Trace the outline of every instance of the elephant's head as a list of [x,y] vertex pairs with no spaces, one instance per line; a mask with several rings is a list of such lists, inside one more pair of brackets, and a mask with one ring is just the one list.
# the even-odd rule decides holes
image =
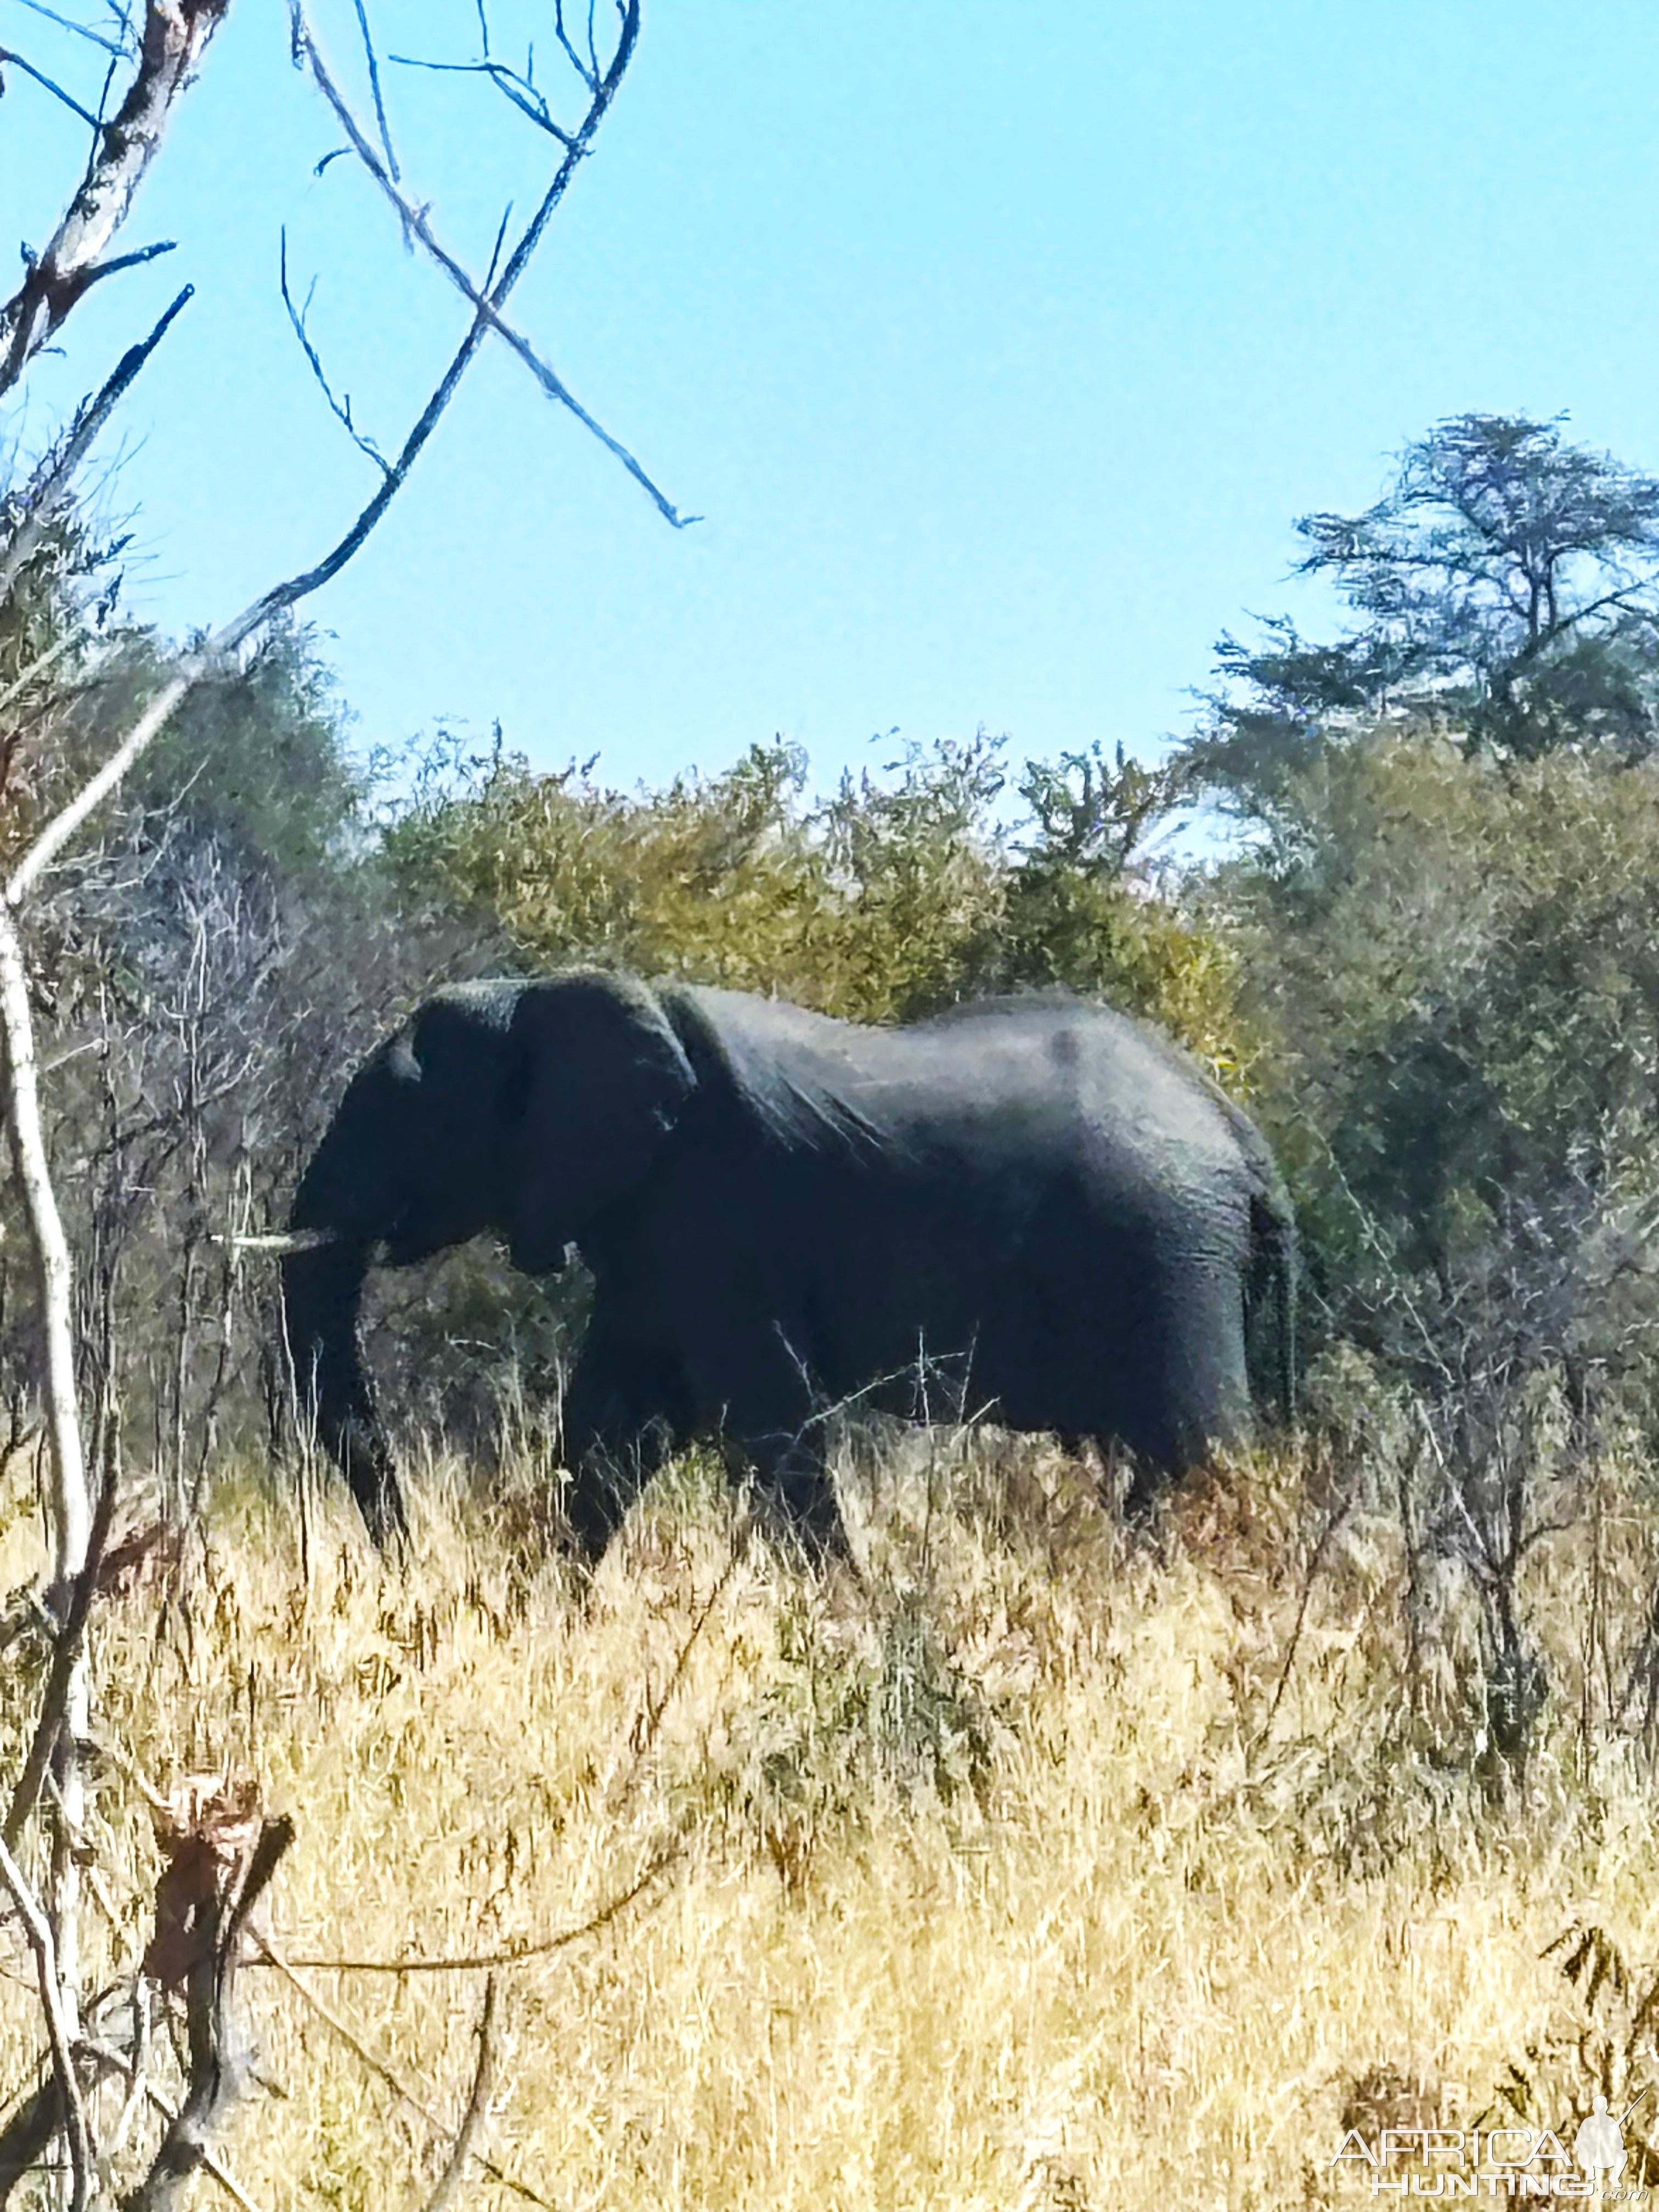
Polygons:
[[283,1269],[288,1334],[299,1389],[314,1404],[319,1437],[343,1469],[377,1541],[404,1530],[404,1503],[358,1344],[358,1306],[368,1264],[408,1265],[490,1230],[505,1236],[515,1266],[533,1273],[556,1267],[588,1225],[635,1188],[696,1083],[690,1063],[656,996],[632,978],[581,972],[531,983],[504,981],[462,986],[431,999],[355,1075],[295,1194],[289,1227],[325,1239],[290,1253]]

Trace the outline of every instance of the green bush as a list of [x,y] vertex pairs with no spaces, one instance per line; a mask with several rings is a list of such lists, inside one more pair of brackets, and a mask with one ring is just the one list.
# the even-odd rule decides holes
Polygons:
[[1459,1332],[1477,1321],[1513,1355],[1627,1368],[1645,1352],[1652,1309],[1644,1225],[1659,1168],[1659,959],[1652,925],[1659,893],[1659,772],[1586,750],[1504,765],[1445,738],[1383,733],[1329,748],[1297,787],[1296,827],[1231,866],[1219,890],[1243,936],[1248,1015],[1268,1042],[1259,1072],[1266,1110],[1294,1173],[1306,1235],[1335,1325],[1364,1331],[1383,1309],[1450,1359]]
[[1163,1022],[1231,1080],[1248,1061],[1237,1024],[1237,961],[1220,933],[1139,866],[1138,841],[1177,803],[1174,783],[1099,750],[1027,767],[1018,789],[1025,815],[1012,827],[1006,817],[1003,742],[981,737],[906,750],[884,772],[846,776],[828,800],[808,799],[805,757],[783,742],[753,749],[724,775],[678,778],[661,792],[617,793],[577,769],[538,775],[520,757],[502,754],[416,798],[386,831],[387,853],[406,901],[438,903],[530,968],[590,958],[643,973],[773,994],[832,1014],[876,1021],[910,1019],[986,992],[1060,986],[1098,995]]

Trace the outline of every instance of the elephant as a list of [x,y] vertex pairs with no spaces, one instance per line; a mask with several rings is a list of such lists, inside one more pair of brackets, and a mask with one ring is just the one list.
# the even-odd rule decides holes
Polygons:
[[827,1468],[822,1407],[851,1401],[926,1419],[916,1378],[945,1362],[967,1408],[1007,1428],[1126,1445],[1135,1462],[1130,1506],[1147,1511],[1165,1482],[1253,1433],[1259,1404],[1292,1418],[1297,1245],[1293,1212],[1268,1146],[1251,1121],[1161,1033],[1096,1003],[1051,993],[974,1001],[907,1026],[864,1026],[745,993],[583,969],[440,990],[358,1068],[296,1189],[283,1276],[289,1350],[325,1443],[379,1542],[406,1531],[404,1497],[359,1347],[359,1299],[369,1266],[406,1267],[487,1231],[503,1238],[514,1267],[534,1275],[561,1269],[574,1246],[593,1276],[592,1312],[562,1410],[568,1528],[580,1554],[598,1559],[635,1486],[678,1446],[706,1437],[746,1461],[763,1493],[821,1553],[845,1549],[845,1532]]

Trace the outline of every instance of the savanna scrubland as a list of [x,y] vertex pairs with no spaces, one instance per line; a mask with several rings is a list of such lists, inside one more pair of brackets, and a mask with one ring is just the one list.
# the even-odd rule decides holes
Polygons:
[[[995,736],[890,749],[827,794],[781,739],[659,790],[614,790],[592,764],[550,774],[463,731],[368,748],[299,628],[192,695],[46,906],[50,1142],[77,1255],[78,1347],[100,1459],[124,1469],[121,1568],[93,1621],[103,1925],[88,1988],[131,1972],[156,1872],[149,1799],[189,1771],[249,1776],[298,1826],[261,1922],[291,1967],[244,1972],[252,2075],[221,2153],[255,2203],[417,2202],[461,2116],[483,1975],[497,1972],[495,2102],[469,2189],[557,2203],[1102,2205],[1145,2194],[1237,2206],[1334,2202],[1344,2130],[1520,2121],[1570,2134],[1599,2090],[1621,2112],[1652,2078],[1659,1947],[1650,1814],[1659,1701],[1656,1199],[1659,1188],[1659,720],[1652,611],[1659,486],[1536,425],[1469,416],[1419,441],[1376,508],[1300,526],[1352,617],[1337,642],[1222,641],[1216,693],[1156,768],[1098,744],[1041,762]],[[864,1572],[809,1574],[701,1455],[658,1480],[587,1591],[561,1561],[551,1444],[580,1280],[525,1285],[482,1248],[384,1285],[372,1341],[418,1479],[410,1559],[377,1559],[293,1417],[267,1261],[228,1240],[280,1223],[296,1171],[360,1052],[437,981],[579,958],[764,991],[863,1019],[897,1020],[988,991],[1064,986],[1162,1021],[1261,1120],[1292,1182],[1305,1244],[1304,1413],[1298,1432],[1187,1482],[1150,1538],[1123,1530],[1106,1469],[981,1431],[848,1436],[841,1464]],[[12,1222],[0,1249],[0,1355],[9,1398],[0,1758],[21,1765],[41,1683],[36,1312]],[[5,835],[17,842],[166,675],[167,645],[124,622],[112,594],[95,682],[58,684],[16,754]],[[112,558],[89,516],[57,528],[0,620],[0,689],[51,651],[63,604]],[[22,1968],[0,1988],[0,2087],[21,2093],[40,2060]]]

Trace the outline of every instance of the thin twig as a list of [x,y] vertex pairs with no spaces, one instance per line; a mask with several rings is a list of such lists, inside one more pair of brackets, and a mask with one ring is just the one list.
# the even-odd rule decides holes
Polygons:
[[355,0],[356,11],[364,46],[372,96],[381,143],[389,171],[394,179],[399,179],[400,173],[391,137],[389,124],[384,103],[376,55],[367,11],[366,0]]
[[111,276],[148,263],[177,250],[177,241],[165,239],[100,262],[88,272],[86,282],[88,288]]
[[112,2135],[106,2139],[106,2157],[120,2156],[145,2104],[153,2038],[155,1991],[147,1978],[141,1973],[131,1983],[129,1997],[131,2040],[129,2057],[128,2089]]
[[23,1924],[36,1963],[38,1990],[46,2024],[69,2145],[73,2179],[70,2212],[87,2212],[93,2177],[90,2131],[72,2055],[76,2035],[59,1978],[57,1942],[50,1922],[9,1849],[0,1840],[0,1883],[9,1892]]
[[727,1559],[704,1604],[699,1609],[683,1640],[660,1696],[653,1701],[647,1689],[642,1729],[635,1723],[638,1732],[629,1767],[615,1793],[607,1793],[613,1814],[628,1801],[644,1763],[659,1736],[665,1713],[684,1680],[694,1649],[734,1576],[746,1545],[749,1531],[747,1514],[732,1528]]
[[[351,141],[352,148],[392,204],[406,230],[413,234],[476,313],[523,362],[550,398],[572,413],[639,483],[666,520],[678,530],[702,520],[698,515],[682,515],[629,451],[596,420],[522,336],[501,315],[496,294],[481,290],[435,236],[423,210],[415,206],[392,179],[331,77],[297,0],[294,0],[294,49],[304,58],[319,88]],[[629,0],[619,53],[594,95],[594,106],[579,130],[564,142],[569,149],[559,175],[566,179],[586,147],[637,33],[638,0]]]
[[51,21],[59,27],[97,46],[118,59],[125,58],[131,51],[130,45],[125,46],[106,39],[86,26],[60,14],[43,4],[43,0],[17,0],[17,3]]
[[318,352],[307,332],[306,319],[312,299],[308,292],[305,310],[296,308],[289,290],[286,249],[286,225],[279,232],[279,281],[281,295],[294,331],[328,405],[356,445],[380,471],[383,477],[389,474],[390,465],[373,440],[360,432],[353,422],[349,395],[343,401],[337,398],[327,379]]
[[109,101],[121,57],[112,56],[106,64],[104,79],[100,89],[97,105],[97,113],[100,131],[107,115]]
[[396,64],[437,73],[478,74],[489,76],[518,111],[567,149],[572,144],[571,135],[556,122],[544,96],[534,84],[506,65],[489,59],[470,63],[444,63],[395,54],[387,58]]
[[562,0],[556,0],[556,31],[558,40],[578,75],[591,88],[597,75],[597,61],[594,51],[592,11],[589,10],[587,38],[590,60],[584,62],[568,37],[564,22]]
[[5,902],[15,907],[165,727],[184,699],[209,677],[224,668],[240,647],[276,617],[325,584],[350,560],[375,527],[436,425],[475,352],[484,326],[476,321],[380,489],[337,545],[315,567],[270,589],[176,665],[173,677],[145,709],[115,752],[39,836],[14,872],[5,888]]
[[1315,1582],[1331,1540],[1348,1515],[1351,1502],[1346,1500],[1332,1509],[1306,1569],[1297,1616],[1268,1713],[1255,1743],[1258,1747],[1267,1741],[1271,1732],[1293,1670]]
[[[441,2134],[447,2131],[447,2124],[362,2040],[361,2037],[337,2014],[295,1972],[262,1931],[250,1926],[247,1933],[258,1949],[370,2072],[389,2087],[399,2100]],[[559,2212],[545,2197],[482,2154],[477,2160],[491,2178],[547,2212]]]
[[[59,451],[52,457],[25,495],[26,514],[0,558],[0,605],[4,604],[23,568],[40,544],[52,518],[70,493],[74,476],[89,448],[179,313],[193,296],[193,286],[183,287],[146,338],[129,349],[96,396],[82,404]],[[153,256],[158,249],[145,249],[143,254],[126,257],[128,262]]]
[[485,1971],[507,1967],[556,1953],[603,1929],[642,1896],[684,1854],[684,1846],[678,1842],[653,1856],[639,1877],[583,1923],[550,1937],[526,1941],[484,1954],[380,1960],[302,1957],[280,1962],[288,1967],[317,1971],[401,1975],[413,1973]]
[[238,1254],[249,1251],[287,1255],[294,1253],[325,1249],[340,1241],[337,1232],[327,1231],[301,1231],[258,1233],[210,1232],[207,1241]]
[[113,1520],[117,1486],[106,1465],[104,1482],[94,1516],[83,1565],[73,1586],[67,1613],[58,1636],[37,1723],[21,1775],[15,1789],[0,1835],[8,1849],[15,1851],[40,1794],[63,1723],[72,1671],[79,1657],[103,1556]]
[[100,121],[52,79],[30,64],[24,57],[12,50],[0,47],[0,64],[15,66],[48,91],[94,131],[100,129]]
[[491,2042],[496,1991],[495,1978],[492,1975],[487,1980],[477,2032],[477,2057],[471,2093],[462,2125],[440,2179],[426,2202],[422,2212],[447,2212],[461,2184],[477,2134],[486,2112],[493,2070],[494,2055]]

